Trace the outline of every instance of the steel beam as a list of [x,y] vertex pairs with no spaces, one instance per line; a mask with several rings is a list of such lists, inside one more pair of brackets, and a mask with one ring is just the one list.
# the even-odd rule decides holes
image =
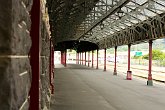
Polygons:
[[109,17],[111,15],[118,11],[118,9],[119,9],[125,5],[132,0],[120,0],[120,1],[117,6],[115,6],[111,9],[107,11],[108,12],[103,15],[104,16],[99,17],[101,18],[97,20],[89,27],[81,34],[80,35],[78,38],[79,39],[82,37],[84,37],[82,36],[86,34],[98,25],[103,21]]

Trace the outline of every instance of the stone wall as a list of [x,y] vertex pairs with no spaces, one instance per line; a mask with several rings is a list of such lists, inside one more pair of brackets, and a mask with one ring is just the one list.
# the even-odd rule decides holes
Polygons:
[[45,108],[49,109],[50,105],[50,100],[51,96],[50,89],[49,76],[50,68],[49,70],[50,56],[50,42],[49,35],[46,28],[45,22],[43,21],[41,25],[41,60],[40,58],[41,63],[39,64],[41,64],[41,68],[40,71],[41,69],[40,80],[40,99],[41,97],[40,103],[41,109],[47,109]]
[[30,29],[31,24],[29,12],[31,8],[32,4],[32,0],[1,0],[0,3],[0,109],[3,110],[17,110],[21,109],[25,110],[28,109],[28,97],[30,88],[31,78],[31,69],[28,56],[29,51],[31,46]]
[[[32,5],[32,0],[0,0],[0,110],[28,110],[29,106],[29,93],[31,85],[31,68],[30,64],[29,53],[31,46],[31,39],[30,35],[31,23],[30,15],[29,13],[31,9]],[[46,21],[44,21],[42,11],[41,13],[41,28],[40,47],[40,109],[49,109],[50,99],[51,95],[50,91],[49,74],[50,47],[50,42],[49,33],[47,28]]]

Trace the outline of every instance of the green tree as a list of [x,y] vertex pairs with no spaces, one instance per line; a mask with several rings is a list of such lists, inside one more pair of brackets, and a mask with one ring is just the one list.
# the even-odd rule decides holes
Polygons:
[[[153,50],[152,53],[152,59],[155,60],[164,60],[165,58],[165,53],[161,52],[163,51],[157,50]],[[149,59],[149,54],[145,55],[143,55],[143,59]]]

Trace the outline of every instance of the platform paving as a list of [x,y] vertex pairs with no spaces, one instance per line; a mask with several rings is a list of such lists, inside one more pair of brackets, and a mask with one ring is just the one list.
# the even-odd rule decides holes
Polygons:
[[164,85],[160,85],[154,84],[154,86],[146,86],[146,83],[142,80],[137,79],[129,80],[125,80],[125,76],[120,74],[116,76],[112,75],[114,74],[110,72],[105,72],[102,70],[98,70],[79,65],[69,64],[66,68],[61,65],[56,65],[55,72],[55,93],[52,97],[51,102],[51,110],[165,110],[165,87]]

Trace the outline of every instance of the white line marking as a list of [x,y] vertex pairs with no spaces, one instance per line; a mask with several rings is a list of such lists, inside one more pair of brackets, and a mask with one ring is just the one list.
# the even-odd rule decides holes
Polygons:
[[21,56],[17,55],[0,55],[0,58],[28,58],[27,54],[26,56],[21,55],[23,56],[19,55]]
[[26,99],[22,105],[19,110],[22,110],[26,103],[27,103],[28,99],[27,97]]
[[26,71],[20,74],[18,75],[21,76],[22,76],[28,73],[28,71]]

